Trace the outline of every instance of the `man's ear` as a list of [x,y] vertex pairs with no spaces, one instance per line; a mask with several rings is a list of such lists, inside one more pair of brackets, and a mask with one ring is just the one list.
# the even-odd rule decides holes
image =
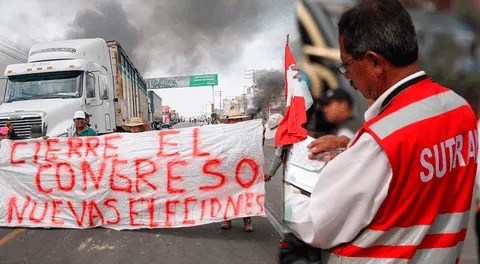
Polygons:
[[373,52],[368,51],[365,55],[365,57],[369,63],[376,67],[379,64],[378,59],[375,53]]
[[371,51],[367,51],[365,54],[365,58],[368,62],[371,67],[370,69],[374,75],[379,76],[383,71],[389,67],[387,60],[381,55],[377,53]]

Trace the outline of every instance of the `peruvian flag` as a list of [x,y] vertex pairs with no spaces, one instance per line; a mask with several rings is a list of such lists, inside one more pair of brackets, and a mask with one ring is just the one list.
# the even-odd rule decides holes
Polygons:
[[301,125],[307,122],[307,117],[306,112],[313,103],[313,99],[305,81],[299,80],[293,77],[298,74],[300,71],[292,69],[296,64],[295,60],[290,50],[288,43],[287,42],[285,49],[285,84],[286,106],[286,114],[278,126],[275,137],[275,146],[278,146],[292,144],[303,141],[307,138],[307,131]]

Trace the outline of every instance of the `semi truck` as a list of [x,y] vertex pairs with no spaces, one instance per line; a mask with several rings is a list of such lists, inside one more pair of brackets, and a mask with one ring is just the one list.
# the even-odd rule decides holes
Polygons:
[[163,122],[162,127],[170,128],[173,124],[171,122],[171,117],[172,113],[170,111],[170,106],[166,105],[165,105],[163,106],[162,107],[162,112]]
[[106,41],[100,38],[93,39],[75,39],[35,44],[30,48],[27,63],[7,65],[4,75],[7,79],[4,102],[0,107],[0,128],[8,122],[12,123],[18,136],[28,136],[32,124],[41,125],[43,134],[52,137],[66,136],[66,129],[72,125],[73,114],[79,110],[84,111],[91,115],[90,120],[91,127],[99,134],[106,134],[121,130],[122,123],[128,121],[135,116],[148,120],[149,110],[146,83],[118,41]]
[[180,118],[179,113],[175,110],[171,110],[171,121],[170,119],[171,125],[174,125],[180,122]]
[[161,130],[162,128],[163,119],[162,104],[162,98],[156,94],[153,90],[148,90],[149,100],[150,120],[151,128],[155,130]]

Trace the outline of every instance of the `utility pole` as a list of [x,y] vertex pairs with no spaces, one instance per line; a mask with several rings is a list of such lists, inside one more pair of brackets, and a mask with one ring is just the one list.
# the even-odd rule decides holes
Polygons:
[[212,85],[212,109],[214,109],[215,101],[215,96],[214,85]]
[[244,70],[244,78],[247,79],[251,79],[254,87],[255,85],[255,70],[253,69],[248,69]]
[[[256,81],[255,78],[255,69],[247,69],[245,70],[244,71],[244,78],[248,80],[248,79],[252,80],[252,84],[251,88],[253,88],[252,98],[253,97],[255,96]],[[247,108],[249,98],[245,95],[247,94],[245,90],[244,92],[245,104],[245,108]]]
[[222,91],[219,91],[215,92],[215,95],[218,95],[220,98],[220,103],[219,107],[221,110],[222,106]]

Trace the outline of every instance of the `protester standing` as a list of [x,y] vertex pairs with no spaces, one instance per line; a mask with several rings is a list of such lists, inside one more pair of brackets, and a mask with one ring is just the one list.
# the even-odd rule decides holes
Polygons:
[[[228,114],[224,120],[223,118],[223,123],[230,124],[238,123],[239,122],[246,121],[250,119],[249,116],[243,115],[241,113],[238,109],[232,109],[230,110],[229,110]],[[244,226],[244,231],[247,232],[252,232],[253,228],[252,224],[251,217],[245,217],[243,218]],[[230,229],[232,225],[232,221],[230,220],[229,220],[222,222],[221,229],[225,230],[229,230]]]
[[6,126],[8,129],[8,139],[13,140],[20,140],[25,139],[25,137],[19,136],[16,133],[14,126],[9,121],[8,123],[7,121]]
[[67,137],[80,137],[93,136],[97,136],[97,134],[95,130],[86,125],[86,119],[85,112],[81,111],[76,111],[74,115],[73,119],[75,126],[68,129],[67,132]]
[[322,263],[458,263],[467,229],[477,166],[476,159],[477,126],[474,112],[465,100],[452,91],[432,81],[420,68],[418,61],[418,47],[415,30],[410,16],[398,0],[372,0],[363,1],[344,13],[339,20],[339,41],[342,64],[338,69],[364,96],[375,101],[365,114],[366,123],[350,143],[347,137],[327,136],[318,138],[311,144],[312,150],[311,157],[330,149],[348,147],[345,151],[328,163],[322,171],[318,181],[309,198],[296,190],[286,196],[286,206],[293,215],[288,225],[295,235],[310,245],[324,250]]
[[85,124],[89,127],[91,127],[90,120],[91,114],[90,116],[87,112],[83,112],[85,113]]
[[4,139],[8,139],[8,135],[9,129],[7,127],[4,127],[0,128],[0,141]]
[[41,138],[45,139],[45,140],[49,138],[49,136],[44,136],[43,134],[41,125],[32,125],[30,131],[30,138],[32,139]]
[[[265,131],[264,138],[267,139],[274,139],[279,124],[283,118],[283,115],[277,113],[270,116],[265,125]],[[264,176],[264,180],[267,182],[271,180],[271,179],[276,173],[283,161],[282,156],[283,148],[284,147],[280,146],[276,148],[275,147],[275,152],[270,167],[267,172]]]
[[150,130],[150,125],[144,122],[142,118],[140,117],[132,117],[129,123],[124,124],[122,127],[123,129],[132,133],[138,133],[148,131]]

